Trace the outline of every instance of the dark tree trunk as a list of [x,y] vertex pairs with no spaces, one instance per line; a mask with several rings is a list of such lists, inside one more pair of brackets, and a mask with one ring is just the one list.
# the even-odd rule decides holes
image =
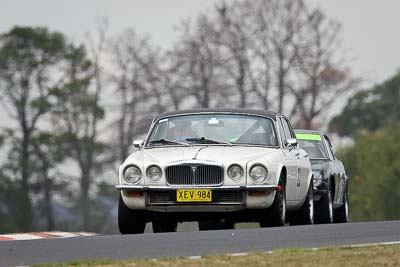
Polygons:
[[89,195],[90,187],[90,171],[88,170],[83,170],[81,180],[81,197],[82,223],[82,230],[85,231],[89,231],[90,229],[90,199]]
[[44,179],[45,199],[45,210],[47,225],[47,230],[52,232],[55,228],[55,223],[53,210],[52,199],[52,181],[48,176],[47,171],[47,167],[46,170],[43,170]]
[[24,134],[23,139],[21,145],[21,160],[20,164],[21,172],[21,200],[20,204],[21,218],[19,225],[22,231],[32,231],[33,218],[32,205],[30,197],[29,178],[29,138],[30,132],[24,129]]

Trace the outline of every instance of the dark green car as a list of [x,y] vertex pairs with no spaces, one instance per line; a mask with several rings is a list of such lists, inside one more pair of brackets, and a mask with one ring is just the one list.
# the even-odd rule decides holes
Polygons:
[[336,158],[335,153],[333,152],[330,140],[327,135],[319,131],[303,130],[295,130],[296,137],[298,141],[299,146],[307,152],[312,166],[314,187],[315,212],[314,217],[316,223],[345,223],[349,221],[348,188],[348,177],[342,162]]

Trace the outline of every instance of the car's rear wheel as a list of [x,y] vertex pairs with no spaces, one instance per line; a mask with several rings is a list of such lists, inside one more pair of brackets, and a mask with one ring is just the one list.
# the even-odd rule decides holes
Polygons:
[[234,229],[234,223],[223,219],[219,220],[207,220],[199,221],[198,224],[199,231],[217,230],[221,230]]
[[266,210],[265,215],[267,216],[263,216],[259,222],[261,228],[262,227],[275,227],[282,226],[285,224],[286,220],[286,192],[285,187],[283,182],[283,178],[282,176],[279,182],[279,188],[281,189],[276,191],[274,201],[272,205]]
[[177,230],[177,225],[178,223],[174,221],[161,220],[157,219],[157,220],[152,221],[153,232],[155,233],[170,232],[176,232]]
[[349,221],[349,209],[348,194],[347,189],[343,197],[343,205],[338,208],[334,210],[334,223],[348,223]]
[[121,234],[139,234],[144,232],[146,222],[145,220],[144,211],[134,210],[129,209],[125,204],[123,200],[121,195],[119,196],[118,213],[118,224],[119,230]]
[[288,219],[290,225],[303,225],[314,224],[314,202],[313,185],[313,181],[311,180],[310,184],[308,189],[306,198],[301,208],[297,211],[292,213],[288,216],[289,221]]
[[328,190],[326,194],[322,196],[320,200],[316,203],[315,204],[315,222],[319,224],[321,224],[332,223],[334,218],[333,203],[333,198],[331,184],[329,180],[328,181]]

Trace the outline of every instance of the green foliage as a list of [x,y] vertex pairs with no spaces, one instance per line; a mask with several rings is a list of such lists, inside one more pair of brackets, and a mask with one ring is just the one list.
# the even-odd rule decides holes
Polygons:
[[65,48],[65,38],[63,34],[56,32],[49,32],[47,28],[39,27],[21,27],[17,26],[1,36],[0,67],[15,67],[16,70],[22,70],[22,66],[30,68],[35,68],[40,65],[51,64],[55,63],[62,55]]
[[16,183],[5,175],[4,173],[0,172],[0,233],[5,233],[16,232],[21,231],[23,227],[22,222],[24,218],[24,211],[19,208],[24,201],[24,196],[20,194],[20,190]]
[[37,27],[22,27],[16,26],[9,31],[0,35],[0,99],[15,120],[17,128],[9,129],[9,141],[10,149],[6,166],[10,177],[16,177],[16,181],[20,183],[17,195],[20,196],[17,201],[18,205],[13,206],[13,211],[22,214],[17,216],[16,223],[21,230],[28,231],[32,229],[34,224],[31,194],[31,179],[34,174],[32,158],[30,154],[33,150],[32,143],[32,137],[38,129],[38,125],[51,108],[51,88],[58,83],[55,78],[55,74],[62,74],[62,65],[64,61],[67,44],[64,34],[57,32],[51,32],[47,28]]
[[[6,129],[0,136],[5,136],[9,148],[7,162],[2,166],[9,177],[16,177],[12,180],[4,180],[0,187],[1,196],[8,196],[12,193],[13,197],[4,199],[0,208],[1,222],[9,222],[7,228],[0,222],[0,230],[15,231],[28,231],[40,228],[40,222],[34,216],[50,219],[59,207],[53,208],[53,195],[61,196],[71,191],[67,187],[64,191],[59,189],[66,179],[60,179],[59,168],[65,160],[75,161],[79,167],[81,175],[78,179],[83,192],[74,194],[75,206],[81,206],[81,199],[78,195],[83,195],[85,203],[85,214],[88,214],[90,200],[89,191],[94,180],[93,175],[102,171],[102,164],[96,159],[103,153],[106,146],[97,140],[97,122],[104,118],[105,112],[99,101],[99,92],[91,86],[94,75],[94,68],[83,45],[78,46],[68,41],[62,33],[54,32],[42,27],[17,27],[0,35],[0,101],[7,106],[18,128]],[[101,210],[92,205],[94,209],[99,210],[98,221],[102,221],[107,208]],[[51,125],[44,132],[42,125]]]
[[356,221],[398,219],[400,215],[398,204],[400,200],[400,178],[400,157],[398,152],[400,148],[400,72],[389,80],[366,91],[359,92],[349,100],[347,105],[341,114],[333,119],[330,124],[331,129],[342,135],[349,135],[355,137],[355,146],[338,153],[346,166],[346,170],[350,177],[350,198],[352,219]]
[[333,130],[338,132],[342,135],[350,135],[354,136],[357,132],[364,130],[374,131],[394,121],[400,121],[400,72],[395,76],[383,83],[374,87],[370,90],[359,92],[349,100],[347,105],[341,114],[337,116],[331,121],[330,126]]
[[338,155],[343,161],[349,176],[351,177],[349,187],[350,195],[351,213],[352,219],[357,221],[372,220],[381,220],[396,219],[400,218],[400,210],[397,205],[400,201],[400,165],[400,123],[395,123],[372,133],[366,133],[358,137],[354,147],[339,152]]

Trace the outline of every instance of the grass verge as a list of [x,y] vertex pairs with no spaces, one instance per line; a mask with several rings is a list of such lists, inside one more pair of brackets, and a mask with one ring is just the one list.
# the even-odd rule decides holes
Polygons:
[[354,267],[381,266],[391,267],[392,266],[400,266],[400,245],[382,245],[380,246],[356,247],[328,247],[317,250],[307,249],[284,249],[276,250],[271,253],[259,252],[250,253],[244,256],[215,255],[205,256],[199,259],[193,259],[180,257],[176,258],[164,258],[155,260],[141,259],[124,261],[102,260],[89,260],[79,261],[62,264],[49,264],[35,265],[36,267],[77,266],[81,267],[86,266],[109,267],[121,266],[128,267],[163,267],[167,266],[178,267],[188,267],[201,266],[208,267],[215,266],[222,267],[265,266],[306,267],[323,266],[327,267],[348,266]]

